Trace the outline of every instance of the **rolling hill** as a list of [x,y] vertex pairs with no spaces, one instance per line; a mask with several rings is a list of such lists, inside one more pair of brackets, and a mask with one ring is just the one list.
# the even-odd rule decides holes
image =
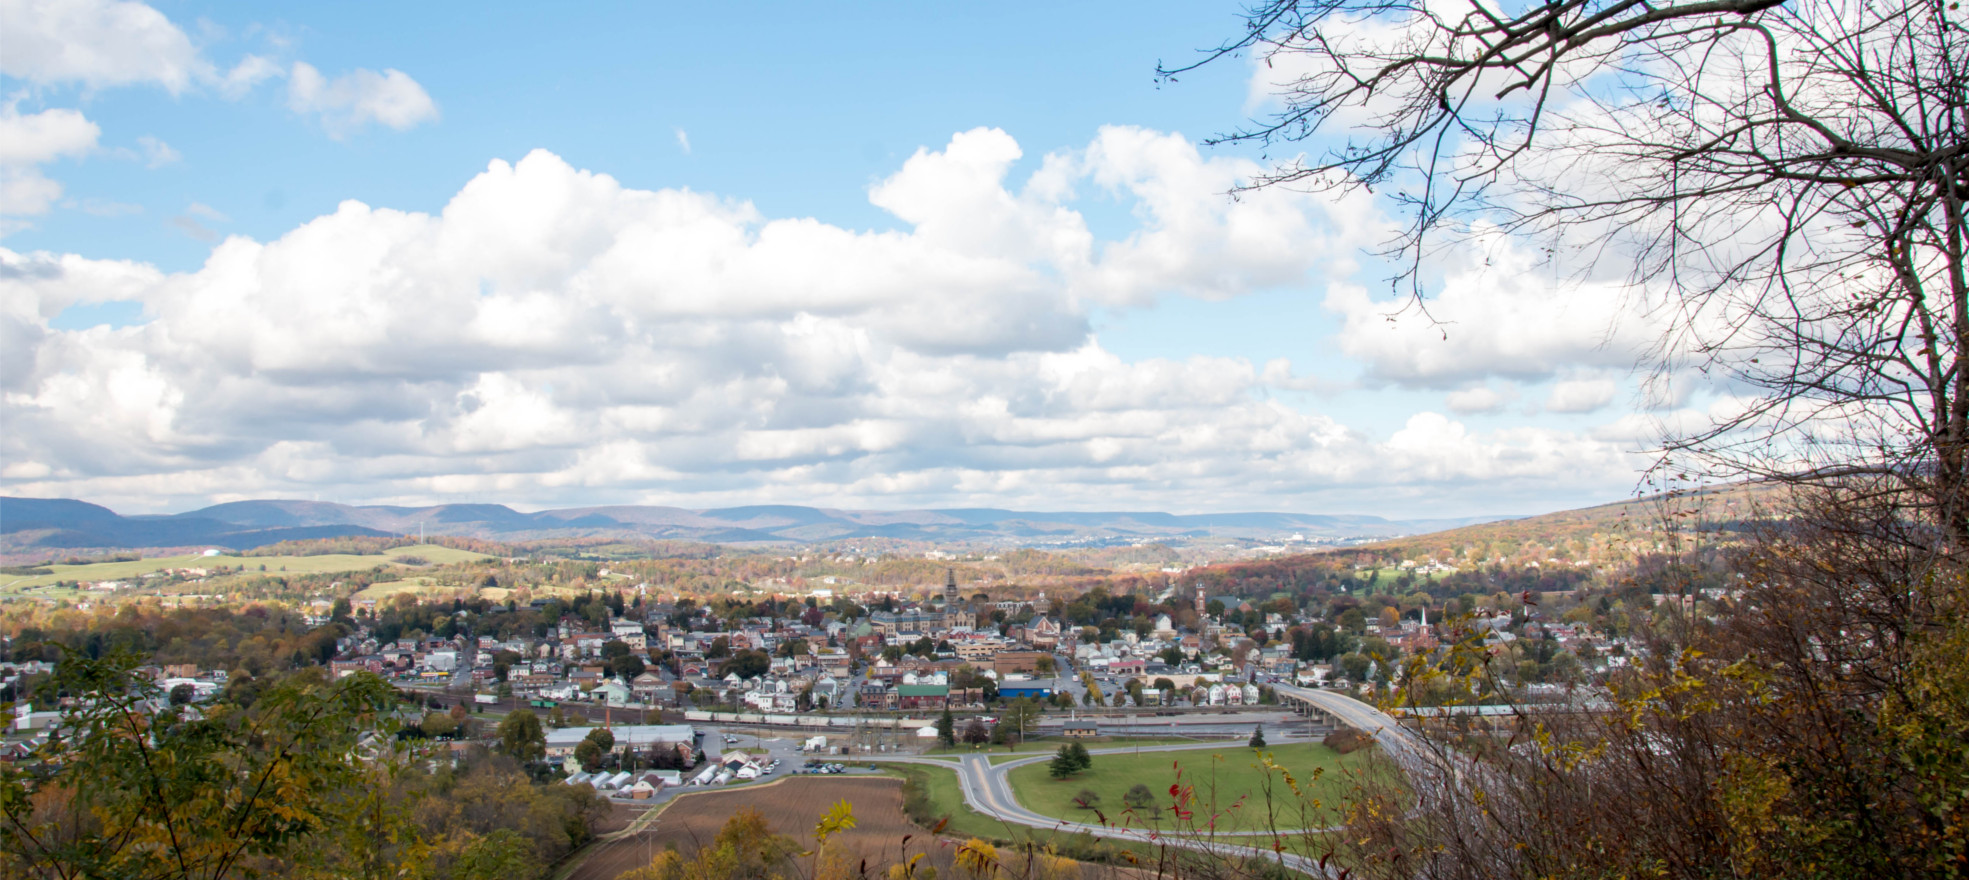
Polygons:
[[1315,541],[1354,540],[1431,532],[1504,517],[1395,521],[1372,516],[1270,513],[1180,515],[1160,512],[1037,512],[979,508],[876,511],[771,505],[700,509],[653,506],[604,506],[523,512],[498,504],[450,504],[425,507],[359,506],[275,499],[232,502],[172,515],[122,516],[102,506],[74,500],[0,497],[0,547],[11,553],[51,550],[211,546],[242,550],[286,540],[357,535],[458,535],[494,540],[532,540],[562,537],[681,540],[721,543],[810,543],[866,538],[1028,546],[1207,538],[1281,540],[1296,534]]

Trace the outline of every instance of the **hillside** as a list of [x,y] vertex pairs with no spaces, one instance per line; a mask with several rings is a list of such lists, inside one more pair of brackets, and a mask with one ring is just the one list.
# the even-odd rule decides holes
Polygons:
[[1781,498],[1781,486],[1736,484],[1691,492],[1648,496],[1614,503],[1511,520],[1470,525],[1427,534],[1365,544],[1354,548],[1359,554],[1392,561],[1416,561],[1514,563],[1567,562],[1577,564],[1611,564],[1629,560],[1639,553],[1663,549],[1665,527],[1710,532],[1729,532],[1768,515]]
[[857,539],[886,539],[995,546],[1084,547],[1162,540],[1216,538],[1329,543],[1426,532],[1495,518],[1402,521],[1359,515],[1252,513],[1182,515],[1159,512],[1040,512],[993,509],[849,510],[783,505],[699,509],[653,506],[605,506],[522,512],[498,504],[451,504],[426,507],[356,506],[322,502],[267,500],[232,502],[167,516],[125,516],[81,500],[0,498],[0,551],[16,554],[53,550],[216,546],[241,551],[282,541],[357,535],[450,535],[502,541],[583,538],[690,541],[725,544],[774,543],[806,544]]

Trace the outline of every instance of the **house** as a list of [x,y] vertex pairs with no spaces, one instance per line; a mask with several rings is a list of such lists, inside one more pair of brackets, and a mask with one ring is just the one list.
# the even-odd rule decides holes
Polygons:
[[670,689],[670,685],[659,675],[653,671],[646,671],[629,682],[630,689],[636,701],[644,703],[657,702],[660,698],[659,694],[667,691],[673,693]]
[[632,692],[630,687],[618,678],[605,681],[589,692],[589,699],[611,706],[622,706],[628,704],[631,700]]
[[1063,726],[1063,735],[1069,738],[1091,738],[1099,735],[1097,722],[1088,721],[1068,721]]
[[856,695],[856,705],[862,708],[873,709],[891,709],[896,708],[897,695],[893,689],[875,682],[870,682],[861,686]]

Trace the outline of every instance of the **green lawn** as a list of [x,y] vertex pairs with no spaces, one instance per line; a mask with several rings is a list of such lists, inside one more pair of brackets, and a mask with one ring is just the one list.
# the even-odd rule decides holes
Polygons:
[[1127,850],[1153,862],[1155,850],[1147,844],[1126,841],[1102,840],[1097,843],[1091,835],[1066,833],[1004,822],[974,811],[965,804],[955,768],[948,771],[922,765],[885,765],[885,772],[910,780],[927,794],[935,815],[950,817],[942,836],[961,838],[975,837],[1002,845],[1028,841],[1053,845],[1064,854],[1083,859],[1096,857],[1092,849]]
[[332,554],[309,556],[214,556],[192,555],[79,565],[52,565],[52,574],[33,576],[0,576],[0,591],[39,587],[61,581],[91,582],[109,580],[126,580],[141,586],[140,576],[148,573],[180,568],[242,567],[247,574],[258,573],[262,565],[268,573],[326,573],[360,571],[383,565],[395,570],[408,571],[413,569],[391,561],[404,556],[419,557],[434,565],[491,558],[482,554],[433,545],[414,545],[396,548],[379,555]]
[[[1267,776],[1253,750],[1239,746],[1131,754],[1094,755],[1092,768],[1066,780],[1051,779],[1046,761],[1010,770],[1010,781],[1022,804],[1037,813],[1084,822],[1098,821],[1092,811],[1073,805],[1072,800],[1083,788],[1099,796],[1098,808],[1114,823],[1176,831],[1212,829],[1220,831],[1253,831],[1267,828]],[[1270,772],[1270,814],[1279,829],[1322,828],[1334,819],[1331,809],[1350,788],[1346,774],[1366,759],[1367,751],[1342,756],[1321,744],[1296,743],[1263,750],[1298,782],[1303,796],[1295,796],[1277,771]],[[1124,794],[1137,783],[1148,786],[1161,815],[1140,812],[1124,817]],[[1170,788],[1180,778],[1183,784],[1194,789],[1193,817],[1185,821],[1172,817]]]
[[[1001,821],[974,811],[965,804],[955,771],[919,765],[892,764],[885,767],[885,772],[905,778],[927,794],[933,814],[950,818],[941,835],[948,838],[977,837],[1002,847],[1029,841],[1041,845],[1051,845],[1060,853],[1076,859],[1122,864],[1132,855],[1136,864],[1151,869],[1163,860],[1173,857],[1192,859],[1198,856],[1163,845],[1036,828]],[[1324,851],[1319,842],[1324,835],[1288,836],[1283,841],[1290,850],[1315,857]],[[1097,822],[1092,816],[1082,815],[1076,821]]]

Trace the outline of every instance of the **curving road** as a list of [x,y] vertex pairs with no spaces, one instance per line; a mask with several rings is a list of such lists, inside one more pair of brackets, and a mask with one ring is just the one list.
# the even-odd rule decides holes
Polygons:
[[[1223,838],[1266,836],[1271,832],[1219,832],[1209,837],[1168,834],[1148,830],[1081,823],[1039,814],[1020,805],[1008,781],[1011,768],[1052,759],[1052,754],[1041,753],[993,766],[988,755],[962,755],[956,769],[965,801],[972,809],[1002,821],[1039,828],[1173,846],[1220,856],[1275,858],[1289,868],[1314,876],[1333,876],[1315,860],[1296,854],[1229,842]],[[1091,754],[1126,754],[1220,748],[1224,745],[1184,743],[1171,745],[1090,749]],[[951,762],[926,758],[892,757],[869,759],[952,768]]]
[[[1205,838],[1073,822],[1039,814],[1020,805],[1009,784],[1009,771],[1015,767],[1050,759],[1052,755],[1043,753],[993,766],[986,755],[963,756],[956,768],[966,803],[973,809],[1003,821],[1027,826],[1180,847],[1215,855],[1275,858],[1287,867],[1315,876],[1334,876],[1333,872],[1306,856],[1227,842],[1221,838],[1263,835],[1270,832],[1221,833]],[[1283,685],[1273,685],[1281,695],[1311,703],[1342,722],[1373,737],[1396,764],[1411,775],[1432,775],[1438,770],[1418,735],[1402,727],[1395,718],[1364,702],[1338,693]],[[1094,755],[1154,751],[1178,751],[1210,747],[1185,742],[1181,744],[1091,750]],[[924,758],[891,757],[884,760],[951,768],[951,762]]]
[[1398,720],[1377,708],[1354,698],[1334,692],[1279,684],[1273,684],[1274,691],[1282,696],[1311,703],[1349,726],[1372,736],[1404,769],[1414,769],[1410,765],[1426,753],[1418,736],[1401,726]]

